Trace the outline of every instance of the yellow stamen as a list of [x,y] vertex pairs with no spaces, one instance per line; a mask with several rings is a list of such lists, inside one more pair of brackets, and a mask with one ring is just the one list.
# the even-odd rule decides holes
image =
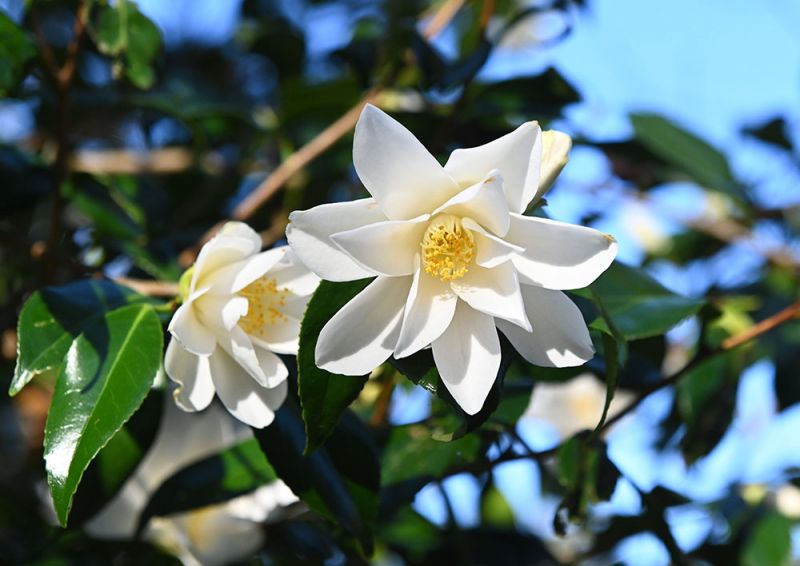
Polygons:
[[471,231],[463,227],[459,218],[446,214],[437,216],[433,219],[423,237],[421,245],[423,266],[426,272],[432,276],[446,282],[461,278],[466,274],[475,254],[475,247],[474,238]]
[[263,276],[241,290],[238,294],[248,299],[248,313],[238,321],[240,326],[247,334],[258,336],[264,336],[266,326],[288,321],[288,317],[281,310],[286,304],[286,300],[291,292],[286,288],[278,288],[276,279]]

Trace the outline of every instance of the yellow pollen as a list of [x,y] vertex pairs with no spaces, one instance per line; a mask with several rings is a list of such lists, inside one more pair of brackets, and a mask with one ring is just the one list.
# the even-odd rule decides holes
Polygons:
[[455,280],[462,277],[466,274],[475,254],[475,247],[474,238],[471,231],[463,227],[459,218],[443,213],[432,220],[423,237],[421,245],[423,265],[426,272],[444,282]]
[[264,336],[266,326],[282,322],[288,322],[288,318],[281,310],[286,304],[286,300],[291,292],[286,288],[278,288],[276,279],[263,276],[242,289],[238,294],[248,299],[248,313],[238,321],[240,326],[248,335]]

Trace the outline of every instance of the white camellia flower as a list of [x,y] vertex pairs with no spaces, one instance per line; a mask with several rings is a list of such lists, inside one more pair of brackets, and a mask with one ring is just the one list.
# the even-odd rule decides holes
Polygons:
[[501,356],[498,328],[527,360],[538,365],[563,367],[582,364],[594,355],[588,329],[576,305],[560,291],[586,287],[612,263],[618,249],[614,239],[593,229],[522,215],[531,203],[539,199],[566,163],[571,138],[559,132],[542,132],[536,122],[527,122],[511,133],[480,147],[454,150],[444,168],[405,127],[373,106],[366,106],[356,126],[353,155],[356,171],[373,198],[324,205],[291,214],[286,237],[297,256],[324,280],[345,281],[377,276],[375,280],[334,316],[322,330],[316,348],[316,365],[332,372],[349,375],[366,374],[392,355],[401,359],[429,346],[444,384],[461,407],[472,415],[480,410],[498,372]]
[[262,243],[259,235],[244,223],[230,222],[211,240],[203,246],[189,275],[190,279],[183,304],[175,313],[168,327],[172,337],[166,352],[165,369],[170,378],[181,386],[174,395],[177,403],[183,410],[196,411],[206,408],[216,393],[227,409],[240,420],[254,427],[262,428],[273,422],[274,412],[286,398],[288,369],[276,354],[297,354],[300,323],[307,303],[319,282],[319,278],[298,262],[287,245],[261,252]]

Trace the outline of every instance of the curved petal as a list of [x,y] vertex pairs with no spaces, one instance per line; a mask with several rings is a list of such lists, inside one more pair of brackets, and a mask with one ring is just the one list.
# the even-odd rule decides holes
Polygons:
[[471,266],[468,272],[461,278],[451,282],[451,287],[459,297],[473,308],[488,315],[498,317],[518,325],[530,331],[531,325],[526,315],[517,274],[512,264],[507,262],[490,269],[483,268],[478,266]]
[[511,229],[506,237],[507,241],[525,248],[524,253],[515,255],[512,260],[519,274],[522,283],[536,285],[550,289],[563,290],[582,288],[590,284],[611,265],[617,253],[617,242],[610,236],[590,228],[545,219],[512,214]]
[[206,277],[222,267],[245,259],[257,253],[262,248],[262,242],[260,237],[254,230],[244,223],[240,222],[227,222],[217,234],[202,247],[195,262],[190,289],[190,293],[202,287],[202,282]]
[[195,355],[183,348],[176,340],[171,340],[167,347],[164,364],[166,373],[172,381],[176,382],[179,386],[173,393],[176,404],[183,410],[192,412],[204,410],[213,399],[215,391],[212,381],[209,366],[208,357]]
[[537,122],[527,122],[512,132],[484,145],[465,149],[458,149],[453,152],[444,168],[462,187],[477,182],[492,169],[499,169],[504,181],[503,186],[509,208],[514,212],[523,212],[536,193],[539,180],[542,149],[541,130]]
[[288,250],[288,246],[283,246],[252,255],[247,258],[222,267],[217,270],[211,275],[198,282],[200,286],[209,288],[209,293],[222,294],[231,294],[239,291],[263,276],[282,260]]
[[266,387],[271,389],[276,387],[286,380],[288,376],[288,369],[279,356],[268,349],[262,348],[257,345],[254,349],[256,355],[261,369],[266,378]]
[[185,303],[179,307],[172,317],[168,327],[169,332],[189,351],[194,354],[208,356],[215,350],[216,344],[216,338],[213,332],[200,322],[195,312],[195,305],[192,303]]
[[444,212],[458,216],[469,217],[498,236],[504,236],[508,231],[510,223],[509,210],[503,190],[503,179],[497,170],[492,170],[482,181],[463,190],[434,211],[433,215]]
[[496,321],[498,328],[509,340],[514,347],[525,359],[534,364],[547,367],[568,367],[581,365],[593,357],[594,351],[591,339],[585,322],[579,309],[564,293],[533,286],[523,285],[522,290],[526,310],[533,323],[533,332],[527,332],[516,326],[501,320]]
[[445,332],[432,345],[434,360],[442,380],[450,393],[459,405],[466,413],[473,415],[480,411],[495,381],[501,363],[501,352],[499,339],[493,318],[473,309],[463,302],[459,301],[453,320]]
[[403,309],[412,279],[411,277],[378,277],[330,319],[320,333],[315,351],[316,365],[330,372],[347,375],[363,375],[368,373],[387,359],[391,354],[397,341]]
[[260,336],[250,336],[251,341],[255,344],[261,347],[280,354],[297,355],[299,343],[300,324],[300,320],[288,315],[286,320],[267,325],[262,330]]
[[353,161],[358,176],[389,219],[396,220],[410,219],[431,211],[444,202],[458,191],[458,187],[438,162],[406,128],[382,111],[371,105],[367,105],[362,112],[355,129],[353,148]]
[[456,309],[457,297],[447,284],[421,270],[419,254],[416,258],[417,266],[406,304],[401,329],[394,353],[395,357],[402,358],[413,354],[429,345],[435,340],[441,336],[451,322]]
[[419,252],[421,240],[427,227],[430,216],[426,214],[412,220],[386,221],[331,235],[331,239],[346,253],[362,266],[374,275],[398,276],[411,275],[414,271],[414,259]]
[[270,387],[269,379],[262,369],[260,361],[257,356],[253,342],[247,334],[238,325],[227,332],[219,332],[217,335],[217,341],[220,346],[235,362],[241,366],[248,375],[260,385],[266,387]]
[[293,251],[289,249],[283,259],[274,267],[270,271],[270,276],[275,278],[277,287],[282,288],[288,288],[293,294],[304,296],[313,294],[320,282],[320,278],[301,262]]
[[283,381],[276,387],[268,389],[256,384],[239,364],[234,361],[223,349],[218,349],[209,359],[211,372],[214,385],[219,398],[230,413],[241,421],[255,428],[262,428],[270,424],[274,419],[274,414],[286,398],[287,390],[287,382]]
[[247,298],[238,296],[224,295],[218,295],[209,293],[202,296],[193,303],[196,309],[197,315],[200,320],[206,327],[229,331],[238,323],[239,319],[247,314],[249,306]]
[[290,214],[286,234],[290,247],[302,263],[323,279],[331,281],[349,281],[369,277],[373,275],[355,262],[330,239],[331,234],[349,230],[387,219],[374,199],[368,198],[354,201],[321,205],[305,211],[295,211]]
[[569,135],[562,132],[553,130],[542,131],[542,154],[539,185],[535,195],[531,202],[534,203],[540,199],[549,189],[557,177],[568,161],[568,154],[572,146],[572,141]]
[[462,225],[473,232],[476,247],[475,262],[479,266],[487,268],[492,268],[511,259],[513,255],[524,252],[524,248],[509,243],[487,232],[479,225],[470,218],[462,218]]

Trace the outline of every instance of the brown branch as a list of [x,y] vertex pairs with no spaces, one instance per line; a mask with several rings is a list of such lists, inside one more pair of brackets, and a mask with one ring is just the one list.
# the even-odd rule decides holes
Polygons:
[[117,277],[112,280],[119,284],[129,288],[141,294],[154,297],[174,297],[178,295],[179,287],[177,283],[166,281],[145,280],[126,277]]
[[395,375],[393,371],[385,380],[382,384],[382,388],[376,401],[374,411],[370,420],[371,427],[382,427],[387,425],[391,398],[395,387]]
[[800,299],[798,301],[775,314],[759,322],[742,333],[730,337],[724,340],[721,346],[723,350],[730,350],[763,334],[800,315]]

